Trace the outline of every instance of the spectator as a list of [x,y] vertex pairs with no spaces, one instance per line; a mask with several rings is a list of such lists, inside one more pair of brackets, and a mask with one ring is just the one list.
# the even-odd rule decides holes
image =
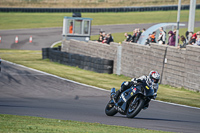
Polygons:
[[174,36],[176,33],[176,29],[173,30]]
[[168,34],[169,36],[168,41],[168,45],[171,46],[175,46],[175,36],[173,32],[171,31],[169,31]]
[[188,39],[189,44],[193,45],[192,44],[192,40],[193,32],[189,32]]
[[109,43],[114,41],[114,40],[111,34],[109,34],[111,33],[107,34],[106,38],[106,42],[104,43],[111,44]]
[[196,45],[200,46],[200,31],[198,31],[196,35],[197,35],[197,37],[195,45]]
[[145,45],[149,45],[150,43],[151,38],[151,34],[149,34],[148,38],[146,40]]
[[102,43],[107,43],[107,38],[105,37],[107,36],[103,37]]
[[188,45],[186,38],[182,35],[181,37],[182,45],[178,46],[178,48],[186,48],[186,45]]
[[102,36],[103,31],[100,31],[99,34],[100,35],[98,40],[96,41],[101,42],[103,41],[103,34]]
[[104,31],[102,34],[102,39],[105,40],[106,38],[106,33]]
[[136,30],[136,34],[135,43],[137,43],[138,39],[139,41],[140,36],[142,33],[139,28],[137,29]]
[[143,34],[146,30],[144,27],[142,30],[142,32]]
[[132,37],[130,34],[126,33],[124,35],[126,39],[123,41],[130,42]]
[[192,36],[191,40],[193,45],[196,43],[197,35],[195,32]]
[[136,37],[137,31],[136,28],[133,32],[133,35],[131,39],[131,42],[135,43],[136,41]]
[[186,38],[187,43],[189,39],[189,32],[187,30],[185,34]]
[[163,27],[161,27],[159,28],[160,32],[158,40],[159,44],[165,44],[166,37],[166,33],[163,29]]
[[156,32],[154,31],[150,36],[150,42],[152,43],[156,43],[156,37],[155,39]]
[[[176,38],[176,32],[177,30],[175,28],[173,32]],[[178,45],[179,43],[180,36],[178,34]]]
[[103,37],[101,36],[100,35],[98,40],[96,41],[101,42],[103,41]]

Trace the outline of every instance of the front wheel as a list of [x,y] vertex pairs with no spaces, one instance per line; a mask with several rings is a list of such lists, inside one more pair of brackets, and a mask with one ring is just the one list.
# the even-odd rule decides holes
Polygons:
[[129,105],[129,107],[128,107],[126,116],[129,118],[133,118],[140,112],[144,105],[145,100],[142,98],[135,98]]
[[106,104],[105,112],[107,116],[113,116],[118,112],[114,107],[114,103],[111,102],[111,99],[107,105]]

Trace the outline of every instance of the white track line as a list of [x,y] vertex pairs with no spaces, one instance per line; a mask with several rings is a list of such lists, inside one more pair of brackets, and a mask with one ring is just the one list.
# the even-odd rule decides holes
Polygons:
[[52,48],[57,44],[63,41],[56,41],[58,42],[54,42],[50,47]]
[[200,110],[200,108],[196,107],[189,106],[185,105],[179,104],[168,102],[161,101],[157,100],[152,100],[154,101],[167,104],[177,106],[189,108],[193,109],[197,109]]
[[6,62],[13,65],[28,69],[33,71],[38,72],[42,74],[54,77],[62,80],[71,82],[77,84],[82,85],[87,87],[91,87],[95,89],[109,92],[111,91],[107,90],[93,86],[81,83],[71,80],[60,77],[52,74],[47,73],[42,71],[27,67],[22,65],[7,61],[2,59],[2,62]]
[[[47,73],[42,71],[27,67],[22,65],[7,61],[2,59],[2,61],[6,62],[10,64],[18,66],[24,68],[37,72],[41,73],[45,75],[51,76],[62,80],[74,83],[80,85],[93,88],[99,90],[109,92],[111,91],[107,90],[97,87],[81,83],[71,80],[60,77],[52,74]],[[152,100],[154,101],[167,104],[177,106],[183,107],[187,108],[196,109],[200,110],[200,108],[196,107],[189,106],[180,104],[178,104],[167,102],[156,100]]]

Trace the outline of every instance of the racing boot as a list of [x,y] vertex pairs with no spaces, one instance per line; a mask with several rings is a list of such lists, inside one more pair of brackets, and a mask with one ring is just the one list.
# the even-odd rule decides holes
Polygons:
[[128,88],[128,86],[127,88],[128,82],[123,82],[121,86],[121,87],[122,88],[117,91],[116,92],[114,98],[114,102],[117,103],[118,102],[118,98],[122,92]]
[[118,98],[121,93],[121,91],[119,89],[115,94],[114,98],[113,99],[116,104],[118,102]]

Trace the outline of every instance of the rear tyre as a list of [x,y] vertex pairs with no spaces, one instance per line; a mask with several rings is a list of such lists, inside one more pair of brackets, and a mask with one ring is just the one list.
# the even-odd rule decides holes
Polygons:
[[134,99],[133,102],[130,103],[128,109],[127,108],[127,112],[126,116],[129,118],[133,118],[140,112],[144,105],[144,101],[145,103],[144,99],[140,98],[136,101]]
[[107,116],[113,116],[118,113],[117,112],[117,111],[114,106],[114,103],[111,102],[111,99],[107,105],[106,104],[105,112]]

